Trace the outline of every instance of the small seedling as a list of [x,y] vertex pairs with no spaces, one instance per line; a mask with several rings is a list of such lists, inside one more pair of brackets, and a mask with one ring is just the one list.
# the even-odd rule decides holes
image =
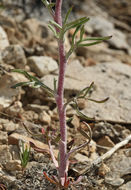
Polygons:
[[21,163],[22,169],[22,171],[23,173],[27,165],[29,160],[30,150],[30,145],[28,144],[24,141],[20,139],[19,142],[20,156]]
[[[55,158],[51,144],[54,139],[50,138],[49,132],[45,134],[44,130],[41,132],[45,135],[49,145],[50,154],[58,172],[58,177],[54,176],[53,175],[51,179],[44,171],[44,175],[47,180],[56,185],[58,189],[67,189],[71,185],[75,185],[81,181],[82,177],[79,177],[76,181],[72,182],[68,176],[68,170],[70,161],[69,160],[70,155],[75,152],[88,145],[92,137],[90,126],[85,122],[84,123],[88,130],[88,133],[83,130],[82,128],[78,128],[78,130],[86,139],[85,143],[77,147],[68,150],[67,136],[66,115],[66,109],[67,105],[71,104],[76,111],[79,117],[83,118],[84,120],[88,120],[92,119],[84,114],[79,110],[77,100],[84,98],[88,100],[88,101],[92,101],[98,103],[102,103],[108,100],[108,98],[100,101],[89,98],[88,95],[94,84],[95,83],[91,83],[91,85],[83,89],[74,97],[64,102],[64,86],[65,74],[67,63],[70,57],[74,50],[75,50],[79,47],[87,46],[91,46],[102,42],[111,38],[111,36],[101,37],[89,37],[85,38],[84,32],[85,34],[84,26],[89,20],[89,18],[85,16],[74,21],[69,21],[69,16],[72,10],[72,7],[68,10],[63,21],[61,16],[62,10],[62,4],[63,0],[56,0],[56,3],[52,3],[52,1],[42,0],[42,1],[49,11],[51,15],[53,20],[50,20],[48,26],[53,33],[56,38],[58,42],[59,66],[58,81],[54,80],[54,89],[50,88],[43,83],[37,78],[31,75],[25,71],[17,69],[13,71],[23,74],[29,80],[26,82],[22,82],[15,85],[11,88],[15,88],[21,86],[29,86],[33,88],[37,88],[41,87],[51,96],[55,99],[58,111],[60,128],[59,129],[60,134],[58,134],[57,142],[59,142],[59,155],[57,159]],[[65,52],[64,41],[64,37],[66,32],[73,28],[75,29],[71,40],[71,46],[67,52]],[[23,168],[26,166],[29,154],[29,150],[25,149],[22,149],[21,157]],[[76,37],[78,32],[80,32],[80,37],[78,40]],[[70,142],[71,146],[75,142]]]

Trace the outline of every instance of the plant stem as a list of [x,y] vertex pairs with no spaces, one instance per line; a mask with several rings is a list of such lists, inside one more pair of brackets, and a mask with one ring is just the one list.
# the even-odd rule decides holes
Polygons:
[[[62,178],[65,176],[67,163],[66,159],[67,151],[67,137],[66,120],[66,111],[64,105],[64,83],[66,64],[67,64],[65,52],[64,47],[64,42],[63,37],[58,40],[59,62],[59,70],[58,85],[56,101],[58,109],[59,118],[60,126],[60,132],[61,138],[59,144],[59,153],[60,157],[59,162],[59,177]],[[62,4],[62,0],[57,0],[56,2],[55,15],[54,19],[61,27],[62,25],[62,18],[61,14]],[[56,28],[57,32],[59,32],[58,28],[57,30]]]

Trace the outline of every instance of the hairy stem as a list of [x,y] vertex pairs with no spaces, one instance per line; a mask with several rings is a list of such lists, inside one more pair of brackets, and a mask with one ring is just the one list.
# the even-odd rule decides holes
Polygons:
[[[59,144],[59,153],[60,157],[59,164],[59,177],[62,178],[65,176],[67,163],[66,157],[67,153],[67,137],[66,120],[66,111],[64,105],[64,83],[66,64],[67,64],[64,47],[64,41],[63,37],[58,40],[59,62],[59,70],[58,85],[56,101],[58,109],[59,118],[60,126],[60,132],[61,138]],[[57,0],[56,3],[55,14],[55,16],[54,20],[61,26],[62,26],[62,18],[61,14],[62,4],[62,0]],[[61,32],[57,29],[56,27],[57,32]]]

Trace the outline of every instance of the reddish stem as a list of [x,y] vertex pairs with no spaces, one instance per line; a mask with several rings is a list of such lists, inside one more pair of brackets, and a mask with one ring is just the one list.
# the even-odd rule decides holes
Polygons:
[[[60,125],[60,129],[61,139],[59,145],[59,152],[60,156],[59,165],[59,177],[61,178],[65,176],[67,163],[66,157],[67,153],[67,137],[66,120],[66,111],[64,107],[64,83],[66,64],[67,64],[65,52],[64,47],[64,43],[63,36],[61,40],[61,37],[58,41],[59,60],[59,70],[58,85],[56,101],[58,109],[59,119]],[[61,12],[62,4],[62,0],[57,0],[56,2],[55,15],[54,19],[61,27],[62,25],[62,19]],[[56,28],[57,32],[61,32],[57,29]]]

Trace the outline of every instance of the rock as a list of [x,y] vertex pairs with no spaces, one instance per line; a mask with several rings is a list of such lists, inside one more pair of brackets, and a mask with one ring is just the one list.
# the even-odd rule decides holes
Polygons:
[[11,153],[13,161],[14,160],[19,160],[20,158],[20,150],[18,146],[16,145],[9,145],[9,152]]
[[113,139],[116,140],[116,136],[117,137],[121,136],[121,131],[126,129],[124,128],[123,127],[119,125],[119,128],[118,125],[115,125],[115,126],[111,124],[104,122],[106,123],[102,122],[99,122],[98,124],[97,122],[93,128],[93,138],[101,138],[101,136],[106,136],[104,135],[108,136]]
[[45,144],[37,140],[35,140],[31,138],[15,133],[12,133],[12,134],[8,136],[8,141],[10,145],[18,145],[19,140],[21,139],[26,142],[28,143],[31,142],[36,146],[40,148],[45,149],[48,151],[48,145]]
[[48,111],[49,109],[49,107],[45,105],[29,104],[27,105],[27,109],[30,109],[38,113],[45,111]]
[[106,164],[102,163],[98,170],[98,175],[102,177],[104,177],[110,170],[110,169]]
[[8,45],[9,47],[9,43],[7,35],[3,28],[0,26],[0,51],[4,50]]
[[19,125],[14,123],[11,121],[9,123],[3,124],[3,130],[5,130],[7,132],[13,132],[19,128]]
[[91,18],[90,22],[90,26],[93,28],[94,32],[96,32],[101,36],[111,36],[112,34],[112,39],[111,39],[107,42],[109,43],[114,47],[118,49],[129,49],[128,43],[127,43],[126,39],[126,35],[119,30],[118,30],[114,28],[114,24],[108,20],[101,16],[95,16]]
[[107,178],[106,177],[105,182],[113,186],[117,187],[121,186],[124,182],[125,181],[121,178]]
[[11,64],[12,65],[16,67],[14,68],[23,69],[25,66],[26,62],[26,58],[23,50],[21,46],[19,45],[11,45],[7,47],[2,51],[2,53],[1,54],[3,62],[7,64]]
[[71,119],[71,124],[74,126],[75,130],[76,132],[77,130],[77,129],[80,125],[80,119],[75,115],[74,114],[72,121]]
[[[131,67],[128,65],[123,64],[120,62],[114,63],[116,62],[107,62],[95,65],[95,66],[83,68],[78,61],[76,62],[71,63],[67,66],[67,70],[66,75],[70,81],[71,84],[68,84],[68,86],[71,86],[72,82],[71,83],[72,77],[74,80],[74,78],[79,81],[84,81],[84,83],[82,82],[80,87],[80,83],[78,82],[77,86],[72,87],[72,89],[74,88],[78,88],[79,86],[79,90],[86,86],[88,86],[94,81],[95,85],[94,86],[93,92],[91,92],[88,96],[94,99],[101,100],[107,97],[111,97],[110,98],[107,102],[103,104],[99,104],[88,101],[87,102],[87,106],[84,110],[84,113],[91,117],[95,116],[97,118],[107,120],[112,120],[130,122],[131,118],[130,112],[131,102],[131,87],[130,89],[131,83]],[[66,79],[65,81],[65,88],[66,86]],[[82,84],[86,84],[87,85],[82,85]]]
[[12,160],[8,162],[5,164],[5,167],[8,172],[9,171],[16,171],[16,170],[20,171],[21,169],[21,161],[19,160]]
[[12,157],[9,151],[9,149],[8,145],[0,145],[0,162],[1,164],[5,164],[11,160],[12,160]]
[[[21,139],[27,143],[28,145],[30,141],[32,143],[38,148],[42,149],[46,150],[42,152],[44,153],[48,153],[50,155],[49,151],[49,147],[48,145],[43,143],[39,141],[26,136],[20,135],[17,133],[12,133],[12,134],[8,136],[8,141],[9,145],[18,145],[19,140]],[[56,158],[58,154],[58,150],[54,149],[53,150],[55,156]],[[33,146],[32,144],[31,146]]]
[[2,108],[5,108],[9,106],[16,100],[20,98],[20,92],[21,92],[20,88],[14,89],[13,89],[10,87],[16,84],[16,83],[21,82],[27,81],[27,79],[22,75],[18,73],[10,73],[3,75],[0,79],[0,88],[1,86],[0,95],[0,105],[4,107]]
[[49,162],[49,158],[44,155],[41,153],[38,153],[34,154],[34,156],[35,161],[37,161],[39,163],[46,163],[44,162],[48,163]]
[[7,108],[5,111],[8,115],[12,116],[16,116],[20,115],[20,114],[22,111],[22,103],[19,101],[15,101],[14,104]]
[[7,132],[1,131],[0,132],[0,145],[5,144],[9,143],[8,142],[8,137]]
[[2,176],[0,176],[0,180],[5,184],[6,181],[6,184],[12,184],[16,179],[16,177],[8,174],[7,172],[3,172]]
[[[65,96],[68,97],[69,97],[77,93],[86,86],[86,83],[76,79],[67,77],[65,79]],[[58,76],[54,75],[48,75],[44,76],[41,80],[41,81],[52,89],[54,88],[53,83],[54,79],[58,80]]]
[[24,111],[22,114],[22,118],[26,121],[31,121],[38,120],[38,113],[35,112],[31,110],[26,110],[28,111]]
[[45,124],[46,124],[50,125],[51,121],[51,116],[50,118],[49,113],[48,115],[46,111],[43,111],[43,112],[39,114],[39,120]]
[[86,100],[84,99],[78,99],[77,103],[80,110],[84,109],[85,107],[86,109]]
[[57,62],[50,57],[46,56],[31,56],[33,57],[29,57],[28,60],[28,64],[33,72],[35,72],[39,77],[43,77],[43,76],[52,72],[53,72],[58,69],[58,67]]
[[115,144],[114,144],[108,136],[104,136],[98,140],[97,143],[99,145],[107,147],[114,147]]
[[73,157],[79,162],[88,162],[89,160],[90,159],[86,156],[79,153],[78,153]]
[[131,181],[128,182],[117,189],[120,190],[130,190],[131,188]]
[[[107,97],[111,98],[106,102],[102,104],[99,104],[88,101],[86,101],[86,107],[83,111],[87,116],[92,117],[94,116],[99,119],[121,121],[130,122],[131,118],[130,112],[131,102],[131,87],[130,89],[131,83],[131,67],[118,61],[116,63],[114,62],[107,62],[84,68],[78,61],[72,61],[67,67],[66,77],[65,82],[65,89],[66,93],[70,95],[73,94],[73,95],[85,87],[88,86],[94,81],[95,84],[93,89],[88,96],[95,99],[100,100],[101,100]],[[43,78],[43,81],[53,89],[53,78],[56,78],[48,75]]]
[[[105,175],[105,180],[107,179],[111,179],[111,184],[115,186],[116,185],[120,186],[122,183],[123,185],[124,179],[126,180],[127,179],[123,176],[130,175],[131,171],[131,157],[128,157],[125,155],[123,150],[119,150],[119,152],[115,153],[106,163],[107,165],[110,169],[109,173]],[[116,180],[117,179],[119,180]]]

